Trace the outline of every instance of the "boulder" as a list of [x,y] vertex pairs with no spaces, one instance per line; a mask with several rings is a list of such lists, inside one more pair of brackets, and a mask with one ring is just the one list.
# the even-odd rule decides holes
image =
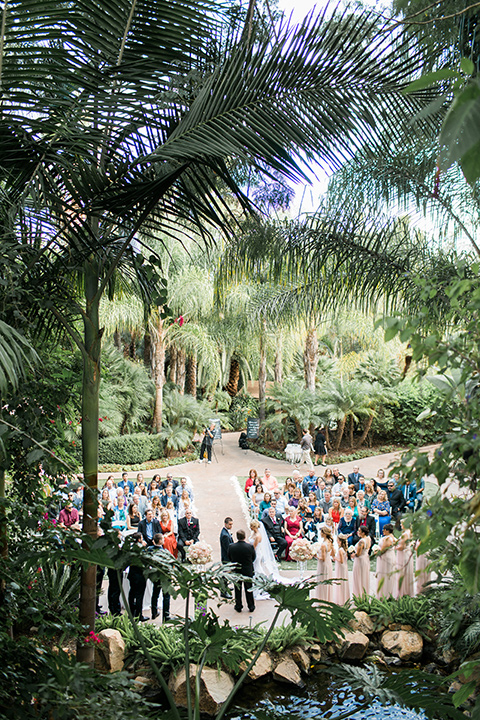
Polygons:
[[381,645],[384,650],[398,657],[403,661],[412,661],[420,659],[423,649],[423,640],[420,634],[414,631],[400,630],[391,631],[387,630],[381,635]]
[[102,642],[95,645],[95,666],[97,669],[109,672],[115,672],[123,669],[125,654],[125,644],[122,636],[120,632],[112,628],[108,628],[99,632],[98,635]]
[[147,687],[155,685],[152,678],[140,675],[139,675],[134,678],[134,688],[139,691],[144,691]]
[[296,646],[291,649],[291,656],[294,662],[300,667],[301,671],[307,674],[310,672],[310,668],[311,664],[309,656],[303,648],[299,646]]
[[321,661],[323,656],[322,651],[322,647],[318,644],[313,644],[308,647],[308,651],[311,657],[315,662],[319,662]]
[[299,667],[295,663],[292,658],[285,657],[275,668],[273,674],[274,679],[281,682],[297,685],[297,686],[301,687],[303,684]]
[[367,636],[361,632],[357,631],[354,632],[346,631],[343,638],[338,637],[337,646],[338,656],[343,660],[363,660],[369,646],[369,640]]
[[[201,674],[200,691],[200,711],[210,715],[215,715],[227,698],[234,686],[234,682],[232,678],[228,673],[211,668],[204,667]],[[186,680],[186,675],[185,668],[181,668],[177,675],[172,673],[169,680],[169,688],[174,697],[176,705],[187,708]],[[195,686],[195,677],[197,670],[197,666],[193,663],[190,667],[190,684],[193,694]]]
[[[255,664],[249,672],[247,678],[254,681],[268,674],[272,671],[273,665],[272,660],[268,652],[263,651],[258,658]],[[242,661],[239,669],[243,673],[247,666],[247,662]]]
[[354,618],[349,623],[349,627],[354,631],[358,631],[366,635],[371,635],[375,630],[374,622],[366,612],[360,611],[356,611],[354,614]]

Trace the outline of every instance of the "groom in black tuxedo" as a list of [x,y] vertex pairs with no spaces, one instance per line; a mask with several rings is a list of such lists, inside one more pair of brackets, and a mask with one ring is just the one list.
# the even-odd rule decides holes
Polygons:
[[[228,557],[230,561],[237,564],[237,571],[241,574],[249,578],[253,578],[254,574],[254,569],[253,565],[256,555],[253,545],[245,541],[245,530],[238,530],[236,534],[237,539],[237,543],[231,543],[228,548]],[[250,612],[254,611],[255,607],[252,589],[252,580],[243,580],[235,583],[235,610],[240,613],[243,607],[242,600],[242,583],[244,586],[247,605]]]

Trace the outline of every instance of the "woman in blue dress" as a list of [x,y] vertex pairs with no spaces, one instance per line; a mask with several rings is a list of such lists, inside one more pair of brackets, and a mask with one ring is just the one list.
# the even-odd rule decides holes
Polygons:
[[391,510],[386,491],[381,489],[378,493],[377,497],[372,504],[372,512],[377,520],[378,517],[379,531],[380,538],[383,536],[383,527],[391,521]]

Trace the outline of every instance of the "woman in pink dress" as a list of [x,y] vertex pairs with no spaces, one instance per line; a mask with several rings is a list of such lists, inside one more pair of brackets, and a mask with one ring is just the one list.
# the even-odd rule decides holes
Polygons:
[[397,575],[398,579],[397,583],[398,591],[397,597],[408,596],[412,597],[415,595],[414,580],[413,553],[411,548],[412,536],[411,529],[403,529],[403,522],[402,524],[403,532],[396,544],[397,554]]
[[395,596],[397,588],[396,561],[394,544],[395,540],[393,532],[393,526],[388,522],[383,528],[383,536],[380,540],[376,566],[377,586],[377,598]]
[[335,567],[334,578],[339,581],[334,584],[334,602],[339,605],[344,605],[350,598],[350,587],[349,583],[347,542],[345,538],[338,538],[338,544],[337,551],[334,558],[335,562]]
[[422,593],[426,584],[431,581],[431,574],[428,567],[430,561],[427,553],[420,554],[419,551],[421,543],[418,541],[416,548],[416,590],[417,594]]
[[290,547],[293,541],[298,538],[303,536],[303,525],[300,517],[298,514],[297,508],[293,506],[289,506],[288,509],[289,514],[287,516],[284,524],[285,536],[287,543],[287,549],[285,557],[286,561],[292,560],[289,554]]
[[334,555],[334,549],[331,531],[325,527],[321,531],[321,541],[317,556],[318,560],[317,565],[317,577],[318,583],[315,589],[315,597],[319,600],[333,602],[333,586],[331,583],[323,584],[323,581],[332,580],[333,575],[332,562]]
[[369,552],[371,544],[371,539],[368,530],[366,526],[359,526],[357,533],[360,538],[356,545],[354,546],[355,552],[353,563],[353,585],[352,594],[357,597],[361,597],[364,593],[370,595],[370,561]]

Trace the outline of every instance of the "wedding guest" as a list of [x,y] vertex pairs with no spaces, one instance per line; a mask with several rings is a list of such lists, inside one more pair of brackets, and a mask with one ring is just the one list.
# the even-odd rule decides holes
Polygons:
[[178,553],[177,548],[177,541],[174,533],[172,519],[167,509],[164,507],[160,515],[159,528],[158,532],[164,535],[164,541],[163,545],[164,549],[172,554],[176,558]]
[[285,539],[287,543],[287,548],[285,560],[289,561],[292,559],[289,554],[290,547],[293,541],[303,535],[303,525],[296,507],[290,505],[289,509],[289,513],[286,518],[284,525]]
[[331,582],[333,576],[332,561],[334,554],[334,549],[331,531],[325,527],[321,531],[321,543],[318,550],[317,559],[317,579],[318,583],[315,589],[315,595],[318,600],[324,601],[333,602],[333,587]]
[[428,568],[430,561],[427,553],[421,553],[421,544],[419,541],[416,546],[416,593],[420,594],[424,591],[425,587],[431,580],[431,574]]
[[329,515],[333,521],[336,527],[343,516],[344,511],[341,505],[341,502],[339,498],[335,497],[332,502],[332,506],[329,511]]
[[346,508],[344,515],[340,520],[337,530],[339,538],[341,536],[346,539],[348,547],[354,543],[354,537],[356,530],[356,522],[353,516],[352,512],[350,508]]
[[244,489],[247,495],[249,491],[252,486],[254,486],[259,482],[258,478],[258,474],[256,470],[254,469],[250,469],[249,474],[246,481]]
[[368,510],[371,511],[373,502],[377,497],[374,487],[373,483],[367,482],[365,488],[365,494],[364,498],[365,504]]
[[383,535],[379,543],[379,549],[377,555],[376,573],[377,581],[377,598],[395,596],[397,580],[396,576],[395,539],[393,532],[393,527],[389,522],[383,528]]
[[390,523],[391,518],[390,513],[390,504],[388,500],[386,490],[380,490],[378,494],[377,499],[372,502],[372,512],[375,517],[378,518],[379,531],[381,537],[383,534],[383,529],[385,525]]
[[323,524],[323,517],[321,509],[317,506],[314,511],[311,520],[308,521],[305,527],[305,536],[312,542],[320,542],[320,536],[321,528]]
[[402,522],[402,533],[396,544],[396,555],[398,579],[398,588],[397,597],[408,596],[413,597],[415,593],[414,582],[414,564],[412,548],[412,533],[410,529],[405,529]]

